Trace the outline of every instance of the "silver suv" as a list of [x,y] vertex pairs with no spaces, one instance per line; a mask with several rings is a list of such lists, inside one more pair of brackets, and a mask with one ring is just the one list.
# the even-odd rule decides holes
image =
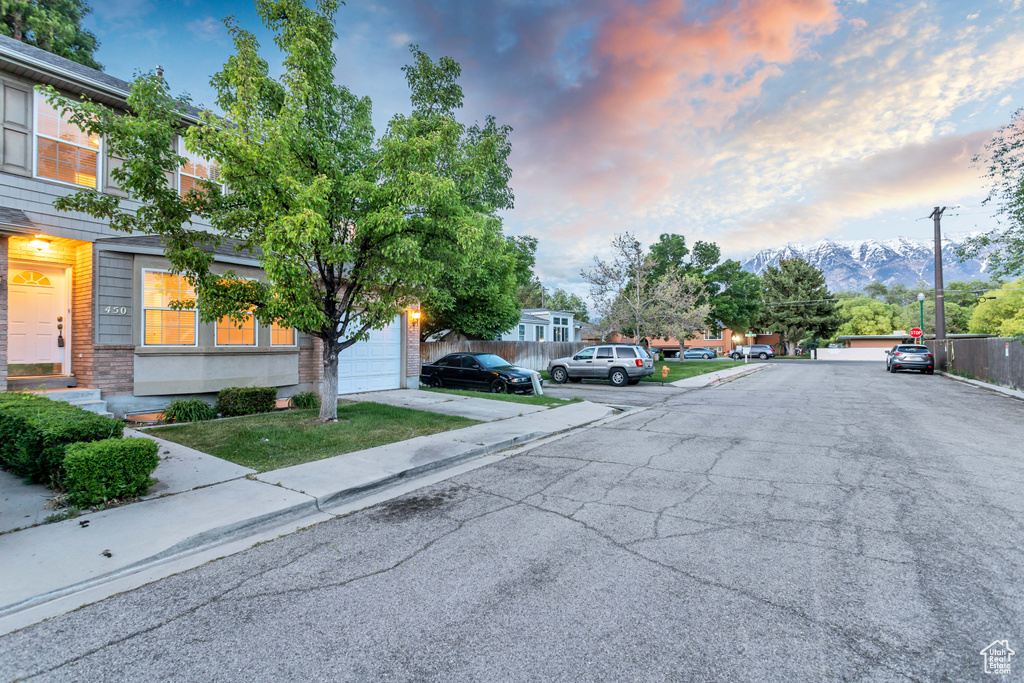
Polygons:
[[730,358],[737,360],[742,359],[745,355],[752,358],[756,357],[762,359],[774,358],[776,355],[774,348],[770,345],[756,344],[736,347],[730,354]]
[[641,378],[654,374],[654,362],[642,346],[630,344],[604,344],[585,348],[572,356],[549,361],[547,369],[555,383],[578,382],[584,379],[608,379],[615,387],[638,383]]

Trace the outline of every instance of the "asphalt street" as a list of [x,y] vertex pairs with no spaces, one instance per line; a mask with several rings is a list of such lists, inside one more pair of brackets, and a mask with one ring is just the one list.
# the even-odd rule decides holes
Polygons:
[[[705,389],[665,392],[645,410],[527,451],[419,491],[140,588],[0,639],[0,678],[65,681],[154,680],[514,680],[887,681],[1008,680],[984,674],[981,650],[998,638],[1024,656],[1024,402],[936,376],[884,373],[882,364],[793,362]],[[1024,679],[1024,661],[1014,661],[1012,679]]]

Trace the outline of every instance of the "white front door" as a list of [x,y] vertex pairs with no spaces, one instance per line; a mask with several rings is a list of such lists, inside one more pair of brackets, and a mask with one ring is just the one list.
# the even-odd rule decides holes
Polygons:
[[402,332],[401,317],[397,317],[390,326],[382,330],[372,330],[368,340],[356,343],[340,353],[338,366],[339,372],[338,393],[343,394],[401,388],[402,347]]
[[9,318],[8,339],[8,376],[66,375],[69,369],[66,362],[69,336],[69,317],[67,289],[67,271],[65,267],[40,264],[10,262],[8,274]]

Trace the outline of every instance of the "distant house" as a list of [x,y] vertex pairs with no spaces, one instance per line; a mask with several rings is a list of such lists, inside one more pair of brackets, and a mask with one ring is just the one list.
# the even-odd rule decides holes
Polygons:
[[519,323],[511,329],[499,335],[497,340],[504,341],[581,341],[583,323],[576,320],[573,313],[569,312],[538,308],[522,309]]

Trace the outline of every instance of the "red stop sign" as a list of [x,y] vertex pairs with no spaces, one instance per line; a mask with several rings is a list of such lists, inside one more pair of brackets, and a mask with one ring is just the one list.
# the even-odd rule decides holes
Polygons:
[[918,338],[923,336],[923,331],[919,328],[914,328],[910,330],[910,336],[913,338]]

